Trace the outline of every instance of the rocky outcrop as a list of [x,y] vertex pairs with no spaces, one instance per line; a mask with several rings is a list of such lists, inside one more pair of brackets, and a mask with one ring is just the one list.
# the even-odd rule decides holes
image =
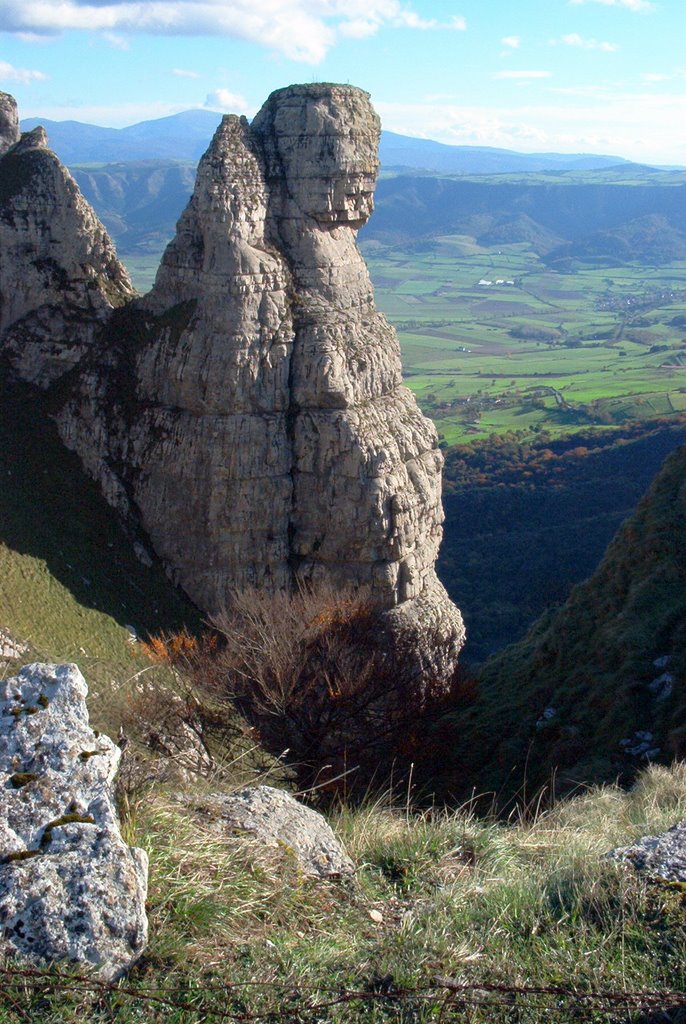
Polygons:
[[686,821],[673,826],[665,832],[655,836],[644,836],[627,847],[614,849],[607,856],[612,859],[622,860],[633,866],[636,870],[652,877],[686,884]]
[[75,365],[57,418],[65,444],[76,450],[115,508],[142,526],[175,580],[206,613],[220,612],[234,591],[250,585],[277,591],[305,582],[363,586],[387,613],[387,624],[419,658],[407,671],[436,679],[450,676],[463,640],[462,620],[435,576],[434,565],[441,536],[441,457],[434,428],[403,384],[396,333],[376,309],[368,273],[355,239],[371,212],[380,126],[366,93],[350,86],[310,85],[282,89],[271,96],[250,126],[244,117],[225,116],[199,166],[195,190],[162,261],[153,290],[138,301],[105,232],[37,128],[17,140],[16,111],[7,97],[0,105],[0,132],[9,147],[0,162],[0,344],[20,378],[48,387]]
[[356,244],[356,233],[371,213],[380,125],[365,92],[348,86],[307,85],[274,92],[250,126],[244,118],[225,116],[199,167],[195,191],[167,250],[150,295],[112,322],[106,345],[84,373],[80,392],[60,417],[65,443],[78,450],[112,502],[138,514],[155,547],[186,592],[210,614],[222,609],[233,590],[250,584],[273,589],[293,587],[296,579],[368,586],[394,630],[423,636],[423,670],[443,677],[451,671],[463,639],[462,619],[436,578],[434,564],[441,535],[441,457],[435,430],[402,382],[397,335],[375,307],[369,275]]
[[92,967],[101,978],[114,979],[137,959],[145,945],[147,933],[145,902],[147,882],[147,856],[142,850],[128,847],[120,836],[112,785],[121,753],[109,738],[90,729],[85,702],[87,687],[77,666],[32,664],[0,685],[0,954],[19,955],[35,963],[65,961]]
[[21,134],[20,130],[17,106],[15,99],[11,95],[0,92],[0,156],[4,155],[4,153],[18,142]]
[[0,351],[6,352],[20,378],[45,387],[77,363],[94,342],[99,328],[114,308],[131,299],[135,293],[125,269],[118,260],[107,233],[81,195],[73,179],[48,147],[44,130],[38,127],[20,137],[14,99],[2,92],[0,102]]
[[257,841],[261,847],[279,848],[294,859],[301,871],[306,875],[317,878],[328,878],[352,874],[356,870],[354,865],[322,815],[303,805],[288,793],[265,785],[244,788],[231,794],[209,794],[197,810],[205,827],[222,835],[244,835]]

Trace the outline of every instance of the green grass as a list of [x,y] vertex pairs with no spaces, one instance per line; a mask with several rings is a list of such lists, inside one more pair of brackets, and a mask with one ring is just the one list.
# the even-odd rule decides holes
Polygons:
[[[417,251],[374,245],[365,250],[379,306],[399,331],[406,380],[448,444],[516,429],[529,434],[545,428],[555,437],[588,422],[621,423],[628,419],[646,419],[682,410],[681,390],[686,384],[686,369],[661,367],[669,353],[686,350],[686,331],[670,323],[683,310],[686,285],[686,264],[678,263],[658,268],[636,265],[597,269],[587,265],[570,275],[551,271],[523,244],[485,250],[467,246],[465,236],[437,238]],[[562,390],[572,410],[562,417],[553,400],[532,413],[525,392],[543,382]],[[479,280],[514,280],[516,285],[480,285]],[[559,334],[551,341],[535,337],[540,330]],[[531,331],[531,338],[512,336],[523,329]],[[666,346],[668,351],[650,352],[651,346]]]
[[24,660],[72,661],[79,665],[91,688],[91,710],[99,727],[117,730],[120,720],[112,719],[112,693],[126,694],[128,682],[142,672],[165,677],[166,669],[154,668],[131,641],[130,625],[140,636],[187,627],[196,631],[201,626],[199,613],[170,584],[157,560],[147,567],[134,554],[131,537],[102,498],[96,485],[85,476],[75,455],[63,448],[53,424],[46,419],[44,401],[25,387],[10,386],[5,380],[0,388],[0,546],[0,627],[30,647]]
[[[75,985],[53,968],[42,981],[9,976],[0,995],[0,1020],[5,1024],[27,1019],[44,1024],[83,1021],[209,1022],[254,1019],[301,1022],[422,1022],[465,1019],[486,1024],[538,1020],[617,1022],[638,1019],[612,1000],[589,1000],[594,993],[683,992],[686,981],[686,898],[681,887],[648,882],[619,863],[602,859],[609,848],[664,829],[686,815],[686,770],[650,768],[628,794],[612,787],[595,790],[510,824],[476,818],[469,810],[421,813],[380,800],[356,810],[344,808],[331,821],[359,868],[354,880],[315,882],[301,876],[287,851],[273,851],[215,832],[202,817],[202,794],[190,794],[187,806],[158,788],[149,790],[133,808],[137,839],[150,853],[150,944],[142,960],[124,981],[99,994]],[[438,979],[446,977],[469,988],[451,1004]],[[556,995],[510,994],[508,988],[559,987]],[[478,986],[500,986],[504,991],[485,991]]]

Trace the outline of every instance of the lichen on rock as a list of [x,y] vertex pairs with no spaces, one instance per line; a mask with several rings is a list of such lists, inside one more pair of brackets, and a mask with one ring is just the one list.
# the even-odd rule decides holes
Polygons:
[[108,737],[90,730],[85,702],[87,687],[76,665],[31,664],[0,684],[0,953],[5,956],[21,956],[34,963],[69,962],[92,968],[105,980],[119,977],[140,955],[148,938],[145,905],[147,882],[147,856],[143,850],[127,846],[121,837],[114,799],[113,783],[121,753]]

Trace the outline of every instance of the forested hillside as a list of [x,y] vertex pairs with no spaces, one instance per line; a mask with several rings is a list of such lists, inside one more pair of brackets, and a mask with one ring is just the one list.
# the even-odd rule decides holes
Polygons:
[[456,739],[446,774],[452,785],[468,789],[470,782],[502,794],[543,786],[564,790],[578,783],[631,779],[640,766],[654,760],[682,759],[686,755],[684,646],[686,625],[686,448],[681,447],[669,455],[645,497],[614,537],[596,572],[573,590],[563,607],[540,618],[521,642],[502,651],[482,668],[473,705],[451,717]]

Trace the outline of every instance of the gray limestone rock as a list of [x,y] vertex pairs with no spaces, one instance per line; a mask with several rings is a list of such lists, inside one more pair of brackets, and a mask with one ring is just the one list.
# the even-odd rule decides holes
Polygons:
[[686,821],[674,825],[667,831],[655,836],[644,836],[628,847],[614,849],[607,855],[609,858],[623,860],[631,864],[636,870],[657,878],[686,883]]
[[65,961],[90,966],[104,979],[116,978],[136,960],[145,946],[147,934],[145,903],[147,884],[147,857],[143,850],[127,847],[120,834],[112,786],[121,753],[108,737],[95,733],[89,726],[85,701],[87,686],[76,665],[32,664],[0,685],[0,954],[19,955],[35,963]]
[[10,95],[0,91],[0,157],[20,139],[20,128],[16,100]]
[[108,234],[80,193],[74,180],[47,146],[45,130],[40,126],[20,137],[14,101],[5,94],[0,94],[0,351],[6,352],[16,373],[23,379],[45,388],[74,366],[93,345],[98,331],[113,309],[136,295],[127,273],[117,258]]
[[395,332],[375,306],[371,282],[355,238],[372,211],[380,124],[365,92],[350,86],[320,84],[289,87],[272,94],[251,124],[235,116],[225,116],[199,166],[195,190],[166,251],[150,294],[138,301],[104,231],[38,128],[19,139],[0,160],[0,344],[20,377],[46,387],[78,363],[57,419],[62,438],[100,483],[107,500],[144,530],[174,579],[207,614],[220,613],[235,591],[252,585],[274,591],[292,589],[305,582],[365,587],[386,614],[387,633],[418,653],[407,674],[440,683],[450,676],[465,635],[461,617],[438,581],[434,566],[442,534],[441,459],[436,431],[402,383],[399,345]]
[[416,640],[420,670],[440,681],[451,673],[464,638],[462,619],[436,577],[434,566],[442,533],[441,458],[436,431],[402,383],[399,344],[394,330],[376,308],[368,272],[356,243],[357,232],[371,214],[380,124],[366,93],[353,87],[321,84],[288,87],[271,95],[250,126],[244,118],[225,116],[199,166],[195,190],[166,251],[152,292],[128,311],[82,376],[80,388],[59,417],[62,439],[78,452],[109,498],[122,512],[135,512],[173,576],[200,607],[211,614],[221,611],[234,591],[249,585],[277,590],[305,581],[367,587],[387,613],[389,631]]
[[0,627],[0,659],[13,660],[18,659],[29,652],[29,645],[12,637],[8,631]]
[[203,801],[204,819],[207,824],[207,811],[211,814],[213,828],[225,834],[244,833],[268,847],[280,847],[294,856],[304,874],[320,878],[348,875],[355,871],[354,865],[322,815],[302,805],[288,793],[265,785],[246,788],[228,795],[211,795]]

